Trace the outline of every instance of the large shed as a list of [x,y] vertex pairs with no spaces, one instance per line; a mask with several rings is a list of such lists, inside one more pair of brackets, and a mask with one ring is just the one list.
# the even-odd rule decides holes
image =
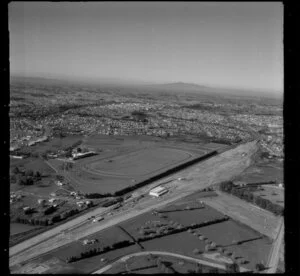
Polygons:
[[166,193],[167,192],[169,191],[165,188],[161,186],[159,186],[153,189],[149,192],[149,195],[153,196],[158,197]]

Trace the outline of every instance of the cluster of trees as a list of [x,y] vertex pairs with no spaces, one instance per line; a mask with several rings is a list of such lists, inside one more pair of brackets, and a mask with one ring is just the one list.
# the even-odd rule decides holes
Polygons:
[[15,220],[16,222],[26,224],[37,225],[46,226],[52,224],[48,219],[44,218],[40,219],[42,218],[31,218],[17,217]]
[[101,207],[108,207],[114,204],[121,202],[123,199],[120,197],[116,198],[115,198],[104,203],[103,203]]
[[65,154],[66,157],[72,157],[72,150],[77,147],[82,143],[82,140],[80,140],[76,142],[71,145],[72,146],[67,147],[64,149],[66,153]]
[[39,171],[33,172],[33,170],[21,170],[17,167],[15,167],[12,171],[15,176],[13,179],[14,180],[20,185],[32,185],[36,182],[42,179],[42,175]]
[[53,206],[50,206],[44,210],[44,215],[47,215],[51,214],[56,211],[57,208]]
[[190,274],[194,274],[211,273],[220,273],[219,269],[217,268],[206,266],[202,265],[198,263],[196,269],[194,270],[190,269],[187,271],[189,275]]
[[133,111],[131,114],[137,121],[148,122],[147,117],[148,115],[145,113],[141,111]]
[[160,257],[156,259],[156,263],[157,267],[164,273],[169,274],[177,273],[176,272],[172,266],[172,263],[171,262],[163,261]]
[[[14,220],[17,222],[26,224],[37,225],[45,226],[54,224],[55,223],[68,218],[80,212],[79,211],[78,209],[72,209],[59,214],[58,214],[54,216],[51,218],[29,218],[21,216],[18,217]],[[57,210],[57,208],[52,206],[50,206],[44,211],[44,215],[48,215],[52,213]]]
[[254,195],[249,189],[245,188],[238,188],[230,181],[226,181],[228,182],[224,182],[220,183],[220,190],[231,194],[256,205],[273,213],[276,215],[283,215],[284,209],[283,207],[270,201],[270,200]]
[[240,271],[239,266],[238,264],[234,262],[235,263],[230,264],[228,263],[227,262],[225,266],[226,268],[227,273],[239,273]]
[[104,194],[96,193],[88,193],[84,195],[86,196],[85,197],[89,199],[96,199],[108,197],[111,197],[112,195],[108,193]]
[[79,256],[72,256],[66,259],[67,263],[69,263],[77,261],[82,259],[91,257],[105,253],[109,251],[110,251],[126,247],[131,245],[134,244],[134,241],[125,240],[113,244],[110,246],[106,246],[102,248],[95,248],[88,250],[84,252],[81,252]]
[[222,217],[224,218],[214,219],[210,221],[206,221],[201,223],[195,223],[189,226],[180,226],[180,225],[176,228],[166,229],[162,232],[157,232],[149,230],[148,233],[151,232],[151,235],[149,236],[137,238],[137,242],[142,242],[156,238],[162,237],[168,235],[174,234],[182,232],[187,231],[190,229],[194,229],[210,225],[228,220],[229,220],[229,217],[227,216]]

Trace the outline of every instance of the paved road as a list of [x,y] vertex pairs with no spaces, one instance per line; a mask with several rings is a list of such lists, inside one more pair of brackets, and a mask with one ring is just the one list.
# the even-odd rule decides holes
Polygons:
[[[182,259],[194,262],[208,266],[226,270],[226,269],[225,265],[198,259],[179,254],[169,252],[157,251],[145,251],[141,252],[135,253],[128,255],[127,255],[121,258],[115,262],[104,267],[92,273],[93,274],[101,274],[113,267],[116,263],[125,262],[129,259],[133,257],[147,255],[151,254],[156,255],[160,255],[176,257]],[[241,267],[240,266],[240,271],[243,272],[249,271],[248,269]]]
[[[85,220],[94,213],[99,215],[105,210],[94,210],[84,215],[32,238],[11,248],[10,249],[10,266],[28,260],[74,241],[92,234],[134,217],[152,210],[158,208],[162,207],[172,202],[201,189],[222,181],[230,179],[234,176],[239,174],[250,165],[250,161],[249,156],[256,151],[256,142],[252,142],[238,146],[230,151],[226,151],[209,159],[205,160],[186,169],[176,173],[166,178],[154,182],[151,186],[154,186],[164,181],[180,177],[190,179],[187,181],[173,181],[167,184],[173,191],[166,194],[160,198],[152,198],[148,197],[141,199],[134,207],[130,201],[120,210],[110,217],[99,223],[92,224],[82,224],[82,220]],[[149,191],[149,185],[134,193],[138,195]],[[74,228],[66,235],[60,232],[66,230],[69,228]],[[246,156],[241,155],[244,152],[251,153]],[[79,224],[83,225],[78,228],[74,229]]]
[[270,253],[268,261],[266,265],[268,268],[267,270],[263,271],[263,273],[268,273],[272,274],[276,273],[277,268],[279,260],[280,254],[280,249],[282,245],[284,236],[284,222],[283,218],[281,218],[281,222],[279,227],[278,234],[273,243]]

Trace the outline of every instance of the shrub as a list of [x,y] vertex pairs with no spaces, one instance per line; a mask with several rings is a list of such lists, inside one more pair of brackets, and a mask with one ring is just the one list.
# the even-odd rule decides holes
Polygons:
[[234,262],[235,263],[230,264],[226,263],[225,268],[226,266],[226,271],[230,273],[235,273],[239,272],[239,268],[238,264]]
[[265,269],[265,267],[263,263],[257,263],[255,267],[256,271],[261,271]]

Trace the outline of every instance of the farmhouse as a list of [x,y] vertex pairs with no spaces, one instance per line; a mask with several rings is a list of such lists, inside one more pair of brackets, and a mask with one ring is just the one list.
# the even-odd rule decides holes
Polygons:
[[149,195],[153,196],[158,197],[166,193],[167,192],[169,191],[165,188],[161,186],[159,186],[153,189],[149,192]]

